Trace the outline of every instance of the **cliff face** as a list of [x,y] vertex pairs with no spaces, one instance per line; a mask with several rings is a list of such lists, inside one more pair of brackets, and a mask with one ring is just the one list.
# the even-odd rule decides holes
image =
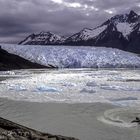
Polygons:
[[[13,54],[11,54],[4,50],[0,48],[0,70],[6,70],[19,69],[23,69],[38,68],[50,68],[45,66],[43,66],[42,65],[35,63],[33,63],[25,59]],[[51,65],[50,67],[51,68]]]

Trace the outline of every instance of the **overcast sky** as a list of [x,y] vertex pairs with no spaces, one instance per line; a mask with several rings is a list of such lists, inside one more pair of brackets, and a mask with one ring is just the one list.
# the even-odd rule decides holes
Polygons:
[[27,36],[32,33],[36,33],[42,31],[51,31],[60,35],[69,35],[75,33],[79,31],[83,28],[86,27],[91,28],[95,27],[114,15],[122,13],[126,13],[130,11],[131,10],[133,10],[139,14],[140,14],[140,0],[0,0],[0,42],[14,43],[18,42],[22,40]]

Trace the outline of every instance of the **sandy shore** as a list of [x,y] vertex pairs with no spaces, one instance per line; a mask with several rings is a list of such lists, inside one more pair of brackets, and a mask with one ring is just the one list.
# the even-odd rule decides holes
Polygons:
[[34,129],[49,133],[67,136],[79,138],[81,140],[132,140],[136,139],[137,132],[136,128],[123,128],[107,124],[101,122],[97,119],[98,117],[103,115],[106,110],[113,109],[117,107],[107,104],[96,103],[92,104],[69,104],[47,103],[36,103],[26,102],[14,101],[10,101],[6,99],[0,99],[0,117],[7,119]]

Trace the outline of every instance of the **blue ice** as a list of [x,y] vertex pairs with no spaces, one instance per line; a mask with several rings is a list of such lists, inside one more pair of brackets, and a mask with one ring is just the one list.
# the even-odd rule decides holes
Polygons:
[[16,84],[14,85],[9,85],[8,88],[9,90],[22,91],[26,91],[27,89],[23,86],[20,84]]
[[41,85],[36,87],[36,91],[45,92],[60,92],[57,88],[45,85]]

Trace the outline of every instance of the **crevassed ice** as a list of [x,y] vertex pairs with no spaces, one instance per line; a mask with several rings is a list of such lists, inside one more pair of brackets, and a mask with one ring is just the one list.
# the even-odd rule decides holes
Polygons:
[[98,47],[85,47],[79,46],[81,47],[71,46],[48,46],[20,45],[12,45],[2,44],[2,48],[6,50],[11,53],[18,55],[33,62],[35,62],[46,66],[50,64],[57,67],[62,68],[106,68],[117,68],[124,67],[122,68],[131,67],[140,67],[140,57],[134,54],[126,52],[116,49],[102,47],[96,48]]

